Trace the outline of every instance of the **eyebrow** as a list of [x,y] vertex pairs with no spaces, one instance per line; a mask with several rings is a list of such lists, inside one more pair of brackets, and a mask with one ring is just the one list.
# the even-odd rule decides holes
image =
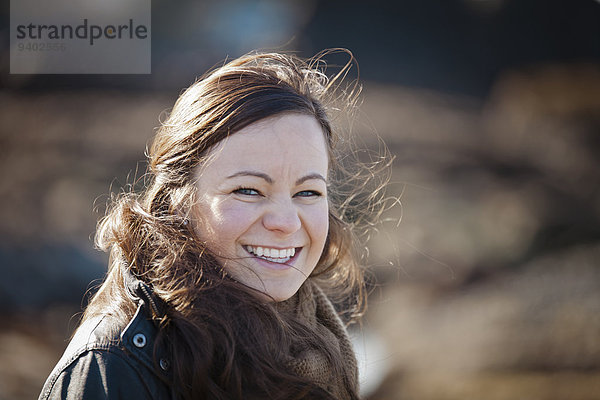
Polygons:
[[308,180],[315,179],[321,180],[327,184],[327,180],[320,174],[316,173],[312,173],[310,174],[300,178],[296,181],[296,186],[300,185],[306,181]]
[[[240,171],[233,174],[227,177],[226,179],[229,179],[241,176],[251,176],[258,177],[264,180],[270,184],[271,184],[275,181],[267,174],[261,172],[248,170],[243,170],[245,171]],[[316,173],[312,173],[300,178],[296,181],[296,185],[300,185],[308,180],[315,179],[321,180],[327,184],[327,180],[320,174]]]

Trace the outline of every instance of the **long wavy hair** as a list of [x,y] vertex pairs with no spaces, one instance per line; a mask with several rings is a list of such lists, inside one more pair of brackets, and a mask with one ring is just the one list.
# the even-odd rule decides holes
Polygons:
[[273,304],[259,299],[252,290],[230,278],[186,222],[198,197],[194,178],[212,148],[226,137],[255,122],[280,113],[299,113],[313,116],[321,126],[329,148],[331,176],[330,189],[329,231],[323,254],[309,279],[316,281],[334,301],[347,321],[359,318],[365,307],[364,277],[360,262],[361,230],[377,218],[382,200],[379,189],[365,184],[377,175],[369,164],[352,163],[353,171],[349,170],[337,145],[342,141],[329,116],[335,110],[352,108],[361,88],[354,82],[342,88],[343,81],[354,62],[351,54],[346,51],[351,60],[332,77],[325,75],[323,53],[309,60],[278,53],[250,53],[210,71],[184,91],[159,129],[148,152],[149,164],[144,188],[137,193],[130,191],[114,197],[105,217],[99,223],[95,241],[99,248],[110,253],[109,268],[105,281],[90,301],[84,314],[84,321],[98,314],[110,314],[124,324],[133,316],[136,306],[126,292],[120,263],[125,262],[132,274],[147,284],[166,305],[166,313],[154,317],[159,319],[159,332],[155,346],[165,346],[172,355],[172,384],[182,399],[300,398],[330,398],[316,384],[296,375],[286,367],[282,349],[299,342],[323,352],[331,362],[333,375],[343,372],[343,359],[326,345],[325,338],[300,319],[282,315]]

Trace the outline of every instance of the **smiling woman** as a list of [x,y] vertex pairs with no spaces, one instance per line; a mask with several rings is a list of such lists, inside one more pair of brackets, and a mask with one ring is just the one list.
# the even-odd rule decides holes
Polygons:
[[[339,313],[350,322],[358,318],[364,307],[364,280],[359,262],[358,235],[363,227],[376,221],[382,208],[382,185],[368,185],[376,170],[356,162],[353,174],[339,162],[338,133],[332,126],[327,110],[330,100],[343,98],[351,105],[353,97],[339,97],[336,89],[352,64],[352,59],[338,74],[329,79],[319,67],[323,65],[319,57],[309,61],[276,53],[251,53],[214,70],[186,89],[157,133],[149,153],[149,184],[141,194],[129,193],[119,196],[97,228],[97,246],[111,253],[107,278],[90,301],[73,339],[44,386],[40,398],[264,399],[358,399],[358,375],[355,357]],[[329,298],[344,304],[337,312]],[[361,197],[358,188],[369,192]]]

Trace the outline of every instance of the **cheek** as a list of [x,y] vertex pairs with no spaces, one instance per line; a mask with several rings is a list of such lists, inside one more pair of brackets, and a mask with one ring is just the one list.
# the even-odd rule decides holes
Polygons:
[[313,210],[306,215],[304,223],[307,231],[311,238],[312,245],[322,250],[326,240],[329,229],[329,212],[327,203],[325,203],[321,206]]
[[200,237],[210,243],[216,242],[221,246],[231,245],[254,221],[254,213],[245,204],[236,204],[227,200],[219,201],[215,199],[200,204],[198,208],[198,229],[200,233]]

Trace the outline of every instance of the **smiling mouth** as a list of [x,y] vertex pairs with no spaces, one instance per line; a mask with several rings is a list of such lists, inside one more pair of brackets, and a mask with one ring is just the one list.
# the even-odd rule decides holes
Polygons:
[[[255,257],[271,262],[280,264],[284,264],[288,262],[293,259],[296,254],[297,249],[293,247],[285,249],[277,249],[265,247],[245,245],[243,246],[246,251]],[[298,248],[299,251],[302,248]]]

